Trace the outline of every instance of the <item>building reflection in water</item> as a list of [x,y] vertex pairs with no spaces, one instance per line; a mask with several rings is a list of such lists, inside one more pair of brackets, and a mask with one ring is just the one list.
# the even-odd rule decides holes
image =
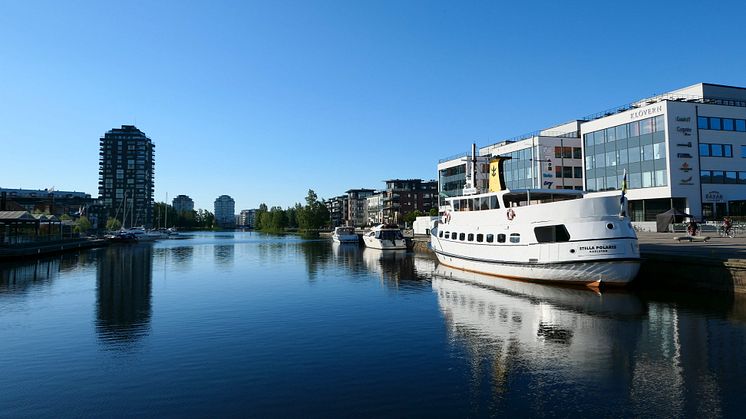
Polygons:
[[153,259],[153,248],[151,243],[131,245],[113,245],[102,251],[97,268],[97,315],[96,328],[99,338],[107,343],[118,344],[127,344],[135,342],[148,333],[150,325]]
[[215,264],[219,266],[228,267],[232,266],[234,262],[235,252],[235,245],[231,243],[232,244],[215,244],[213,247],[214,258]]
[[315,240],[313,241],[305,241],[298,243],[298,245],[305,259],[309,280],[312,281],[316,279],[319,273],[332,259],[332,249],[328,241],[324,240]]
[[431,272],[435,265],[434,260],[426,258],[419,258],[412,254],[408,254],[406,250],[384,250],[365,248],[363,252],[363,260],[368,271],[379,276],[382,282],[388,286],[393,288],[397,288],[404,285],[417,287],[424,286],[429,286],[429,284],[424,284],[422,280],[427,279],[427,272]]
[[61,269],[62,258],[47,258],[29,262],[7,264],[3,264],[0,268],[0,294],[9,293],[23,292],[30,288],[34,287],[47,285],[53,280],[58,277]]

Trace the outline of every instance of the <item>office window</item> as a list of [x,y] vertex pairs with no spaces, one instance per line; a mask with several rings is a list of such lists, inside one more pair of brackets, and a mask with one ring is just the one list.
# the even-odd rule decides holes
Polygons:
[[741,156],[742,158],[746,158],[746,145],[741,145]]
[[654,118],[654,130],[655,132],[659,132],[664,131],[665,127],[665,124],[664,117],[661,115]]
[[732,145],[728,144],[724,144],[722,145],[723,149],[723,156],[726,157],[733,157]]
[[742,172],[737,172],[738,182],[740,184],[746,184],[746,172],[744,172],[740,171]]
[[563,169],[563,176],[561,177],[568,178],[572,178],[573,176],[573,167],[569,166],[564,166]]
[[698,128],[701,129],[709,129],[709,126],[708,119],[709,118],[700,116],[699,118],[698,116]]
[[735,171],[726,171],[725,173],[724,182],[727,184],[736,184],[737,182],[737,175]]
[[717,144],[710,144],[710,155],[713,157],[723,157],[723,149],[721,145]]
[[739,120],[735,120],[735,130],[741,132],[746,132],[746,120],[737,119]]
[[555,165],[555,177],[558,178],[562,178],[562,172],[563,174],[562,166],[557,165],[556,167]]
[[717,117],[710,117],[709,120],[709,129],[714,130],[720,130],[722,129],[721,118]]
[[577,159],[581,159],[582,157],[582,149],[579,147],[574,147],[573,150],[573,158]]
[[574,174],[574,178],[582,178],[582,167],[573,167]]
[[722,121],[722,129],[726,131],[734,131],[734,120],[729,118],[723,118]]
[[720,184],[724,183],[724,176],[725,178],[724,171],[722,171],[715,170],[711,172],[712,174],[712,183]]
[[655,186],[659,186],[658,187],[667,185],[667,171],[665,170],[657,170],[655,173]]
[[699,150],[700,156],[705,157],[712,155],[710,153],[709,144],[705,144],[701,143],[700,145],[699,143]]

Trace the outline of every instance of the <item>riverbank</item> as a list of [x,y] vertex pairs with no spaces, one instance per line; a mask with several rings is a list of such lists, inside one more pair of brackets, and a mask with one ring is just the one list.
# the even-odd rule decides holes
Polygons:
[[0,247],[0,262],[7,262],[21,259],[52,255],[67,252],[106,246],[110,243],[103,239],[94,239],[80,238],[38,243],[32,243],[9,247]]

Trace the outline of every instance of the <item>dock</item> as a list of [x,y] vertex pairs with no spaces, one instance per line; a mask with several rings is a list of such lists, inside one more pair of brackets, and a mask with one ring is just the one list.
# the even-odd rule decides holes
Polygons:
[[27,258],[32,258],[57,254],[67,252],[101,247],[109,245],[108,240],[95,238],[95,239],[80,238],[82,239],[72,239],[30,243],[21,245],[7,246],[0,246],[0,262],[5,262]]

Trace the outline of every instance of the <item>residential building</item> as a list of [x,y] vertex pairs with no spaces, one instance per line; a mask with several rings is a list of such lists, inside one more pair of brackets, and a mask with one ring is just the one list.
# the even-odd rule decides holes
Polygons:
[[194,210],[194,202],[189,196],[185,195],[179,195],[172,200],[172,204],[174,209],[177,213],[188,213]]
[[403,216],[417,210],[426,215],[433,208],[438,208],[438,180],[423,181],[422,179],[391,179],[385,181],[386,185],[386,189],[382,192],[383,198],[382,217],[382,221],[386,223],[395,223],[399,224],[403,222]]
[[347,195],[346,216],[344,220],[345,224],[349,226],[364,226],[367,222],[366,216],[367,202],[367,197],[372,196],[376,191],[372,189],[351,189],[345,192]]
[[214,211],[215,221],[217,225],[223,228],[230,228],[235,227],[235,201],[229,195],[220,195],[214,202]]
[[375,225],[383,223],[383,200],[384,194],[381,192],[376,192],[366,198],[366,225]]
[[326,201],[326,205],[330,215],[330,223],[331,227],[334,227],[347,224],[346,223],[348,211],[348,202],[347,195],[342,195],[335,197],[331,198]]
[[154,152],[155,146],[150,138],[143,132],[132,125],[122,125],[107,132],[100,140],[99,194],[101,203],[106,210],[108,216],[118,218],[126,226],[152,226],[153,212],[154,168]]
[[256,209],[248,209],[244,210],[241,210],[239,216],[238,225],[242,227],[254,228],[255,224]]

